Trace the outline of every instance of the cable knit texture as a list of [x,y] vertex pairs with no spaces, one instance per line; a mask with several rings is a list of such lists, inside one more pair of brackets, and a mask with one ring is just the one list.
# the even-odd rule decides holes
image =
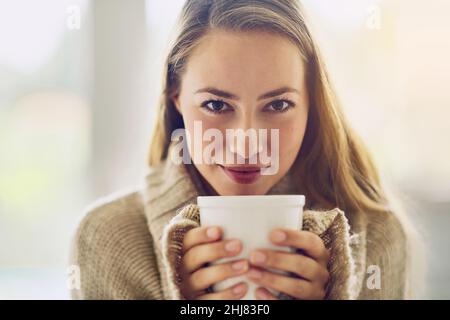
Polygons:
[[[206,194],[199,179],[188,165],[176,165],[169,160],[150,169],[142,188],[122,194],[117,194],[100,200],[88,209],[73,238],[70,260],[70,264],[80,266],[81,287],[73,289],[71,293],[74,299],[185,299],[180,292],[180,276],[178,272],[182,251],[183,236],[190,229],[200,225],[196,196]],[[393,213],[345,213],[338,208],[328,211],[304,208],[303,229],[319,235],[331,253],[328,268],[331,276],[326,291],[326,299],[407,299],[410,294],[406,288],[408,274],[406,237],[402,225]],[[295,194],[295,185],[288,174],[270,190],[269,194]],[[380,270],[380,287],[371,286],[373,271]]]
[[[356,276],[355,263],[354,258],[351,253],[351,246],[349,234],[349,227],[347,221],[343,212],[337,208],[333,210],[325,212],[313,211],[305,211],[303,219],[304,229],[320,236],[325,244],[326,248],[330,250],[331,256],[329,267],[331,278],[327,292],[327,298],[332,299],[356,299],[359,288],[352,281],[352,277]],[[163,253],[163,261],[165,264],[165,270],[166,276],[169,280],[171,299],[184,299],[180,291],[181,277],[178,272],[182,253],[182,249],[183,235],[192,228],[200,226],[199,209],[197,205],[192,204],[184,207],[179,214],[177,214],[165,228],[162,241]]]

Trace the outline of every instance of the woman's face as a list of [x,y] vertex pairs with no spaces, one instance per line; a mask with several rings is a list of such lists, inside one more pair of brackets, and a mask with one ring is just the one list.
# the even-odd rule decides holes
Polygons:
[[[305,77],[305,67],[298,48],[286,38],[273,34],[262,32],[234,32],[215,30],[203,37],[190,56],[181,80],[181,87],[179,93],[174,99],[174,103],[182,115],[186,129],[191,137],[188,147],[190,155],[196,167],[202,176],[219,195],[258,195],[267,193],[288,171],[295,160],[301,146],[306,128],[308,113],[308,98]],[[205,139],[205,135],[198,135],[200,127],[203,134],[209,131],[216,138]],[[238,128],[242,130],[246,135],[240,135]]]

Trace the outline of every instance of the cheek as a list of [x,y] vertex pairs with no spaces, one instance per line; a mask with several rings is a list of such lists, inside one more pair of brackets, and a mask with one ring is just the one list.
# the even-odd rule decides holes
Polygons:
[[[206,139],[205,133],[216,134],[216,131],[210,131],[210,129],[215,129],[220,131],[225,138],[225,126],[223,118],[210,116],[201,111],[198,107],[192,106],[183,109],[183,120],[186,129],[191,138],[190,143],[188,147],[191,157],[198,166],[205,170],[211,166],[204,165],[198,162],[196,159],[206,160],[203,157],[203,152],[207,146],[211,145],[211,141]],[[197,143],[195,148],[193,143]],[[202,144],[202,148],[198,147]],[[223,140],[222,144],[226,143]]]
[[284,124],[280,129],[280,137],[279,141],[280,151],[280,155],[282,159],[285,158],[285,159],[295,157],[300,149],[302,143],[306,128],[306,121],[307,117],[302,117],[301,119],[295,118]]

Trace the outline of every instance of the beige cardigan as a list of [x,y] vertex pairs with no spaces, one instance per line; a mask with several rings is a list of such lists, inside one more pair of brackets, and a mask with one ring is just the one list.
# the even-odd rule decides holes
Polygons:
[[[188,229],[200,225],[196,197],[204,192],[198,177],[187,165],[175,165],[170,161],[166,161],[151,169],[145,180],[145,185],[140,189],[102,199],[90,207],[80,224],[73,239],[70,264],[79,266],[82,286],[71,291],[73,299],[183,299],[179,291],[178,264],[181,256],[182,236]],[[305,207],[303,229],[319,234],[331,252],[329,267],[331,278],[327,288],[327,299],[398,299],[409,298],[411,293],[408,287],[408,255],[404,227],[391,212],[373,214],[363,213],[349,215],[337,208],[330,211],[311,210]],[[292,194],[292,183],[287,174],[268,194]],[[380,287],[374,286],[374,273],[379,270]]]

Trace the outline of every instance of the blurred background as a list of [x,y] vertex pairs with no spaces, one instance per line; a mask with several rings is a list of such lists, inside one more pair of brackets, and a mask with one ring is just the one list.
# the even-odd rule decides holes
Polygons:
[[[146,157],[160,85],[160,67],[168,37],[183,0],[71,0],[0,0],[0,299],[68,299],[67,268],[70,240],[86,206],[100,197],[125,188],[141,184],[146,168]],[[409,215],[426,239],[428,272],[426,298],[450,299],[450,259],[448,255],[450,218],[450,64],[450,22],[446,14],[450,11],[450,1],[443,0],[303,0],[306,12],[350,121],[368,144],[386,182],[399,193]]]

